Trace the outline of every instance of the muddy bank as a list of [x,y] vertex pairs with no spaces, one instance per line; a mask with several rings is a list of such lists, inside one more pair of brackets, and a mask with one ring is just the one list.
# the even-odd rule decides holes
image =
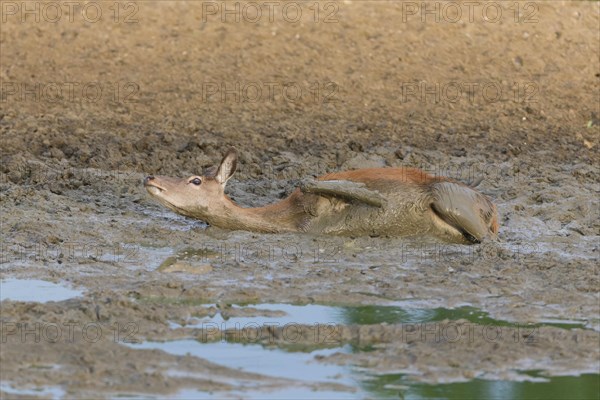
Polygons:
[[[78,398],[88,396],[145,395],[190,397],[254,397],[294,386],[297,397],[336,396],[342,398],[389,397],[401,393],[424,397],[444,394],[423,389],[415,380],[437,390],[439,382],[539,382],[555,375],[594,392],[596,375],[576,376],[599,371],[597,342],[600,323],[598,291],[598,170],[595,166],[599,133],[598,4],[593,2],[518,3],[520,20],[506,4],[499,22],[484,20],[479,8],[472,21],[423,20],[399,2],[345,2],[321,4],[319,21],[310,18],[310,4],[301,3],[304,19],[294,24],[283,18],[252,23],[203,14],[202,2],[143,2],[116,15],[101,2],[103,18],[93,23],[79,17],[51,23],[10,14],[0,30],[2,87],[0,193],[2,224],[0,279],[44,280],[82,291],[81,297],[47,303],[4,300],[0,304],[2,397]],[[239,171],[228,184],[228,195],[245,206],[258,206],[287,196],[301,178],[349,168],[408,165],[464,181],[483,178],[480,190],[495,200],[501,217],[499,240],[476,246],[448,245],[422,239],[320,237],[307,235],[265,235],[216,229],[172,213],[149,199],[140,182],[149,173],[178,176],[192,175],[219,161],[225,148],[234,145],[240,154]],[[346,366],[357,373],[333,369],[333,379],[306,382],[233,365],[201,354],[204,348],[226,353],[242,342],[266,357],[287,357],[300,368],[307,359],[324,368]],[[270,322],[294,322],[304,332],[291,344],[281,327],[264,340],[202,340],[205,333],[220,335],[223,321],[261,322],[268,317]],[[345,319],[304,320],[297,315],[255,307],[269,303],[348,308]],[[466,328],[465,340],[436,340],[443,330],[449,335],[457,323]],[[188,356],[149,344],[164,341],[196,349]],[[314,344],[315,322],[334,342]],[[376,388],[353,382],[380,375]],[[292,100],[283,88],[299,88],[302,95]],[[470,306],[481,320],[456,312]],[[258,86],[262,96],[251,101],[247,96]],[[28,280],[21,289],[24,293],[36,287]],[[499,326],[503,338],[489,339]],[[133,10],[137,22],[124,22]],[[332,12],[336,22],[322,22]],[[102,90],[93,98],[91,88]]]

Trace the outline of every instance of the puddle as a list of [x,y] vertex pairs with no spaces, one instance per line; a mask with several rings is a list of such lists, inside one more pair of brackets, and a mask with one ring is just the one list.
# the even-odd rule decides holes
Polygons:
[[9,383],[4,382],[0,384],[0,393],[18,396],[20,397],[27,398],[30,396],[41,397],[46,398],[59,399],[63,398],[65,393],[64,390],[59,387],[47,387],[31,389],[17,389],[11,386]]
[[[287,388],[263,392],[260,387],[250,385],[246,382],[237,382],[239,389],[225,393],[204,393],[193,390],[182,390],[174,397],[188,399],[244,398],[253,399],[298,398],[332,399],[393,398],[407,399],[436,398],[456,399],[475,398],[527,399],[532,398],[597,398],[600,374],[588,374],[576,376],[546,377],[535,372],[517,371],[520,381],[506,381],[475,379],[468,382],[436,384],[427,384],[414,381],[408,374],[370,374],[367,370],[350,365],[329,364],[319,359],[338,353],[350,354],[370,350],[351,345],[331,348],[271,347],[256,343],[244,343],[234,340],[236,335],[224,335],[219,342],[209,342],[189,339],[165,342],[149,342],[125,345],[138,349],[159,349],[174,355],[189,355],[205,359],[223,366],[272,378],[284,378],[293,381]],[[307,305],[265,304],[232,305],[221,310],[213,316],[195,319],[191,327],[200,327],[204,324],[218,324],[221,329],[242,329],[246,325],[327,324],[364,325],[384,323],[420,323],[463,319],[477,324],[509,327],[519,325],[512,322],[494,319],[482,310],[467,306],[452,309],[438,308],[409,308],[410,301],[404,301],[402,307],[394,305],[378,306],[374,305],[353,307],[312,304]],[[532,326],[548,325],[564,328],[584,328],[585,321],[566,321],[552,319]],[[349,391],[314,391],[314,386],[332,383],[348,386]],[[205,308],[215,310],[216,304],[205,304]]]
[[[321,399],[360,399],[364,398],[401,399],[443,398],[448,399],[484,398],[489,399],[530,399],[534,398],[547,399],[583,399],[596,398],[599,390],[600,374],[588,374],[577,376],[543,377],[535,373],[524,373],[525,380],[531,377],[531,381],[498,381],[477,379],[467,382],[439,384],[434,385],[417,383],[402,374],[378,375],[369,375],[362,370],[351,366],[343,366],[319,362],[315,358],[333,354],[337,352],[348,353],[355,350],[350,346],[307,352],[292,352],[279,349],[266,348],[256,344],[250,345],[223,342],[213,343],[203,343],[193,340],[180,340],[168,342],[150,342],[126,345],[138,349],[159,349],[174,355],[190,355],[206,359],[223,366],[276,378],[285,378],[298,382],[285,388],[269,392],[256,389],[234,391],[226,393],[210,393],[187,390],[181,391],[174,397],[180,399],[226,399],[231,398],[260,399],[302,398]],[[314,391],[310,384],[331,383],[343,384],[354,391]]]
[[[220,312],[212,317],[199,318],[199,322],[187,327],[202,327],[203,324],[209,323],[229,326],[234,327],[235,325],[244,326],[248,324],[256,324],[260,325],[277,324],[281,325],[292,324],[306,324],[304,325],[337,323],[343,319],[343,310],[338,307],[319,305],[305,305],[273,304],[255,304],[246,306],[232,305],[231,310],[233,313],[244,310],[246,312],[255,310],[254,315],[244,316],[228,316],[226,312]],[[268,315],[261,315],[264,311]]]
[[227,392],[214,392],[200,391],[192,389],[184,389],[171,396],[166,396],[137,395],[127,394],[112,396],[116,399],[149,399],[164,400],[165,398],[181,400],[238,400],[242,399],[249,400],[283,400],[287,399],[292,400],[308,399],[313,400],[340,400],[365,399],[364,395],[360,396],[353,393],[325,390],[321,390],[317,391],[311,388],[290,386],[283,389],[278,389],[266,391],[254,390],[238,390]]
[[353,393],[329,391],[316,391],[310,388],[296,387],[290,387],[285,389],[272,391],[234,391],[226,393],[213,393],[201,392],[193,390],[184,390],[177,393],[176,398],[188,400],[226,400],[233,399],[237,400],[241,399],[254,400],[310,399],[313,400],[337,400],[360,399],[365,397]]
[[[292,383],[288,388],[271,393],[272,397],[268,397],[268,392],[256,391],[255,396],[245,390],[240,394],[243,398],[294,398],[303,397],[314,398],[314,391],[309,385],[323,383],[333,383],[345,385],[351,388],[357,386],[356,379],[353,375],[348,373],[349,367],[341,366],[319,362],[317,358],[326,357],[339,352],[344,353],[352,353],[352,347],[348,345],[335,348],[314,350],[309,352],[292,352],[277,348],[266,348],[258,344],[246,344],[222,342],[205,343],[194,340],[178,340],[166,342],[146,342],[137,344],[129,343],[125,345],[137,349],[159,349],[171,354],[183,356],[187,354],[208,360],[220,365],[245,372],[260,374],[273,378],[282,378],[297,382],[296,386]],[[351,392],[333,392],[327,391],[320,394],[318,398],[351,398],[363,398]],[[186,391],[181,393],[183,398],[198,398],[196,391]],[[219,396],[202,398],[223,398]]]
[[478,399],[529,400],[533,399],[556,400],[586,400],[598,398],[600,375],[589,374],[580,376],[553,377],[546,382],[487,381],[478,379],[468,382],[433,385],[419,384],[406,384],[399,375],[385,375],[372,380],[361,381],[361,391],[357,393],[349,393],[325,391],[316,391],[300,388],[292,388],[270,392],[250,391],[212,394],[189,390],[179,392],[176,397],[180,399],[326,399],[361,399],[365,397],[375,399],[401,399],[405,400],[428,399],[444,399],[453,400]]
[[[470,322],[482,325],[514,327],[519,326],[526,326],[535,327],[543,325],[569,329],[586,327],[587,321],[578,321],[554,319],[538,323],[525,324],[495,319],[490,317],[488,313],[473,307],[465,306],[452,309],[442,308],[413,308],[407,307],[370,305],[358,306],[333,306],[313,304],[303,305],[277,304],[251,304],[247,305],[234,305],[210,317],[203,317],[192,320],[185,327],[201,328],[209,324],[214,324],[226,328],[241,328],[245,326],[284,325],[291,324],[312,325],[319,324],[368,325],[384,323],[393,324],[410,324],[464,319]],[[171,327],[181,327],[177,324],[171,323]],[[215,305],[205,305],[210,308]]]
[[[336,348],[315,350],[310,352],[290,352],[276,348],[270,349],[258,344],[247,345],[239,343],[218,342],[210,343],[204,343],[194,340],[179,340],[166,342],[148,342],[126,345],[138,349],[159,349],[174,355],[184,355],[188,354],[205,359],[223,366],[248,372],[256,373],[273,377],[297,380],[301,377],[302,381],[311,383],[332,382],[350,385],[354,382],[348,377],[341,377],[345,368],[330,364],[326,364],[316,361],[315,358],[329,356],[337,352],[350,353],[352,350],[350,345]],[[281,368],[286,365],[294,368]]]
[[82,295],[82,291],[69,288],[65,286],[42,280],[28,279],[8,279],[0,281],[0,302],[9,299],[13,301],[34,302],[62,301]]
[[586,374],[579,376],[562,376],[546,378],[541,381],[492,381],[477,379],[467,382],[440,384],[432,385],[416,383],[411,383],[402,375],[383,375],[363,382],[363,388],[375,398],[418,399],[454,399],[458,400],[469,399],[509,399],[513,400],[528,399],[562,400],[567,399],[597,399],[600,388],[600,374]]

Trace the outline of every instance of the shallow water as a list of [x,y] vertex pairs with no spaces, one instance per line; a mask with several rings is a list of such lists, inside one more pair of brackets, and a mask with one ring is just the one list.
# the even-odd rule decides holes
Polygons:
[[0,281],[0,302],[8,299],[13,301],[34,302],[62,301],[76,297],[81,296],[83,292],[79,290],[72,289],[66,286],[42,280],[32,279],[8,279]]
[[44,387],[32,389],[18,389],[11,386],[9,382],[4,382],[0,384],[0,393],[12,394],[25,397],[26,398],[34,396],[36,397],[42,396],[45,398],[59,399],[64,397],[65,393],[63,389],[59,387]]
[[[577,376],[546,377],[534,371],[516,371],[517,381],[509,381],[476,379],[466,382],[441,383],[433,385],[417,382],[410,375],[401,373],[381,374],[351,365],[336,365],[319,359],[339,353],[351,354],[370,350],[351,345],[328,348],[273,348],[254,343],[238,343],[239,335],[223,335],[220,342],[208,342],[188,339],[163,342],[147,342],[127,345],[137,349],[159,349],[174,355],[189,355],[202,358],[226,367],[276,378],[289,379],[293,381],[287,388],[265,391],[258,388],[245,387],[237,391],[214,394],[185,390],[179,392],[175,397],[204,399],[225,398],[335,398],[346,399],[375,398],[397,398],[408,399],[431,398],[463,399],[468,398],[504,398],[519,399],[542,398],[590,398],[598,393],[600,374],[588,374]],[[392,306],[370,306],[348,307],[313,304],[307,305],[269,304],[231,305],[234,312],[245,312],[244,316],[223,317],[223,311],[186,326],[206,329],[218,325],[221,330],[271,325],[354,324],[366,325],[386,323],[393,324],[410,324],[462,319],[480,325],[515,327],[519,325],[512,322],[494,319],[482,310],[466,306],[453,309],[437,308],[433,309],[411,308],[403,301],[404,307]],[[562,328],[580,328],[585,325],[580,321],[551,320],[546,324],[535,324],[530,326],[554,326]],[[347,387],[348,391],[314,391],[310,384],[337,383]],[[266,312],[278,315],[265,316]]]
[[[260,345],[250,345],[238,343],[219,342],[209,343],[202,343],[195,340],[180,340],[165,342],[146,342],[138,344],[130,344],[131,347],[141,349],[160,349],[171,354],[180,355],[188,354],[203,358],[215,363],[232,368],[254,373],[304,382],[335,382],[348,385],[353,384],[353,380],[344,372],[345,368],[335,365],[316,362],[315,358],[328,356],[337,352],[351,353],[351,346],[344,346],[339,348],[314,350],[310,352],[290,352],[278,349],[267,349]],[[293,364],[293,368],[284,368]]]
[[[283,304],[263,304],[231,305],[234,310],[244,310],[252,315],[244,316],[227,316],[220,312],[211,317],[204,317],[184,326],[200,328],[217,325],[222,328],[236,328],[241,329],[254,326],[300,324],[304,325],[325,324],[367,325],[384,323],[395,324],[401,323],[408,324],[442,321],[446,319],[453,320],[463,319],[476,324],[495,326],[522,326],[523,324],[491,318],[487,313],[474,307],[466,306],[451,309],[445,308],[421,308],[411,307],[411,302],[398,302],[401,306],[391,305],[337,306],[314,304],[301,305]],[[553,326],[567,329],[574,328],[584,328],[587,321],[553,319],[549,319],[543,322],[543,326]],[[278,313],[274,316],[264,316],[262,312]],[[526,326],[540,326],[540,323],[533,323]],[[179,327],[179,324],[172,323],[172,327]]]
[[[466,399],[474,398],[485,399],[501,398],[506,399],[587,399],[596,398],[600,382],[600,374],[587,374],[579,376],[544,377],[525,371],[523,376],[530,375],[530,381],[499,381],[476,379],[468,382],[448,383],[432,385],[415,382],[403,374],[371,375],[352,366],[341,366],[319,362],[314,358],[340,352],[345,353],[354,351],[351,346],[307,352],[289,352],[284,350],[264,348],[260,345],[248,345],[224,342],[212,343],[203,343],[192,340],[182,340],[169,342],[148,342],[129,346],[140,349],[159,349],[175,355],[191,355],[207,359],[214,363],[248,372],[279,378],[286,378],[295,381],[286,388],[269,392],[247,389],[237,392],[212,394],[189,390],[184,390],[172,397],[188,399],[245,398],[257,399],[284,398],[337,398],[341,399],[388,398],[416,399],[425,398]],[[352,391],[315,391],[307,384],[333,382],[345,385]]]
[[587,374],[579,376],[565,376],[546,378],[541,381],[492,381],[477,379],[466,382],[431,385],[407,382],[402,375],[383,375],[363,383],[364,387],[373,397],[384,398],[422,399],[427,398],[464,400],[462,399],[550,399],[592,399],[597,398],[600,387],[600,374]]

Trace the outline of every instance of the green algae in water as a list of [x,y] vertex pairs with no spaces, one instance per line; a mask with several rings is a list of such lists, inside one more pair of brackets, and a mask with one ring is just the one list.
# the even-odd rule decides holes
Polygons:
[[545,382],[533,381],[502,381],[475,379],[467,382],[440,384],[433,385],[429,384],[415,383],[408,380],[402,374],[391,374],[378,376],[362,382],[363,389],[377,398],[388,399],[444,399],[455,400],[484,399],[529,400],[538,399],[543,400],[586,399],[598,399],[600,391],[600,374],[585,374],[578,376],[567,376],[545,377]]
[[210,249],[203,249],[187,248],[180,251],[175,255],[167,257],[160,265],[157,269],[159,271],[163,271],[172,265],[179,261],[201,262],[205,263],[217,258],[221,256],[221,253]]
[[[231,307],[238,308],[255,308],[257,312],[256,316],[240,316],[224,317],[220,314],[209,318],[205,318],[200,322],[227,323],[232,326],[237,323],[243,326],[250,323],[260,325],[277,322],[282,326],[289,323],[310,325],[316,324],[371,325],[384,323],[391,324],[413,324],[437,322],[448,320],[454,321],[462,319],[475,324],[486,326],[509,327],[531,327],[550,326],[566,329],[585,328],[585,322],[569,323],[563,323],[559,321],[540,323],[519,323],[491,318],[488,313],[474,307],[466,306],[453,309],[441,308],[429,309],[413,308],[393,306],[366,305],[356,306],[342,306],[311,304],[303,305],[295,305],[276,303],[253,304],[241,303]],[[285,312],[286,316],[273,317],[265,316],[260,314],[260,310],[277,311]]]
[[[312,357],[343,353],[358,353],[375,350],[370,343],[360,347],[349,343],[338,343],[332,348],[310,345],[267,347],[260,343],[249,343],[235,340],[233,336],[226,336],[223,341],[208,343],[197,340],[171,343],[145,343],[145,348],[157,348],[180,355],[189,353],[201,357],[211,355],[214,362],[233,368],[276,376],[282,374],[278,365],[286,365],[304,372],[294,374],[302,382],[305,375],[315,381],[327,380],[332,377],[355,389],[355,393],[339,392],[340,398],[413,399],[571,399],[598,399],[600,374],[588,374],[577,376],[544,377],[539,371],[517,371],[526,381],[508,381],[475,379],[468,382],[433,384],[419,383],[406,374],[393,374],[373,375],[360,368],[350,366],[337,366],[311,362]],[[394,306],[338,306],[311,304],[307,305],[272,304],[246,304],[229,306],[233,309],[253,308],[257,315],[243,313],[238,316],[234,314],[229,318],[226,313],[200,319],[215,326],[233,328],[237,324],[241,328],[246,324],[258,325],[277,322],[281,325],[292,323],[309,325],[320,324],[371,325],[380,323],[397,324],[409,324],[428,323],[447,320],[465,320],[473,324],[506,327],[519,327],[525,325],[492,318],[484,311],[471,307],[425,309]],[[526,326],[553,326],[561,328],[581,328],[585,324],[553,322],[532,324]],[[258,391],[254,393],[239,392],[242,398],[262,398],[269,393]],[[276,393],[283,397],[292,396],[296,393],[290,389],[289,394],[285,389]],[[270,316],[264,312],[281,311],[286,315]],[[216,392],[214,399],[220,396]]]

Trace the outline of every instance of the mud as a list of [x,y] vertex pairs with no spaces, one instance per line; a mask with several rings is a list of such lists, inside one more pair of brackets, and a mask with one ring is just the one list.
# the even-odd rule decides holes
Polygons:
[[[218,360],[134,347],[131,343],[192,339],[202,344],[205,332],[198,323],[214,317],[283,318],[282,313],[252,308],[251,304],[317,304],[345,307],[386,306],[415,310],[474,308],[495,320],[467,321],[462,315],[434,320],[369,320],[369,309],[357,318],[325,324],[331,344],[314,338],[310,322],[298,321],[304,333],[291,341],[279,327],[255,343],[271,348],[354,348],[315,358],[315,362],[353,366],[366,375],[399,374],[426,385],[477,380],[536,381],[526,370],[552,377],[599,373],[598,184],[599,3],[595,2],[518,2],[518,17],[507,2],[498,21],[485,20],[479,5],[470,21],[466,5],[457,23],[445,15],[422,18],[420,3],[344,1],[319,3],[318,22],[310,3],[297,3],[304,13],[297,23],[277,11],[270,22],[266,5],[261,21],[250,23],[244,14],[221,21],[223,3],[162,1],[129,3],[95,3],[103,16],[98,21],[83,3],[55,22],[47,3],[40,3],[39,20],[21,13],[22,2],[4,9],[0,31],[1,135],[0,199],[2,206],[1,279],[45,280],[84,292],[81,296],[57,302],[1,301],[2,344],[1,351],[2,398],[55,397],[176,396],[186,390],[219,396],[245,397],[248,393],[284,393],[291,386],[342,397],[389,397],[405,390],[357,392],[355,387],[333,381],[304,382],[225,367]],[[288,195],[301,178],[344,169],[377,166],[411,166],[464,181],[483,178],[479,189],[496,201],[500,216],[499,240],[475,246],[446,245],[429,239],[347,238],[289,234],[271,235],[225,231],[173,214],[150,199],[140,183],[146,174],[187,176],[215,164],[229,145],[239,149],[239,171],[228,184],[228,195],[245,206],[263,205]],[[469,324],[469,334],[455,341],[443,336],[455,324]],[[488,326],[499,328],[502,336],[490,340]],[[583,384],[598,385],[597,374]]]

